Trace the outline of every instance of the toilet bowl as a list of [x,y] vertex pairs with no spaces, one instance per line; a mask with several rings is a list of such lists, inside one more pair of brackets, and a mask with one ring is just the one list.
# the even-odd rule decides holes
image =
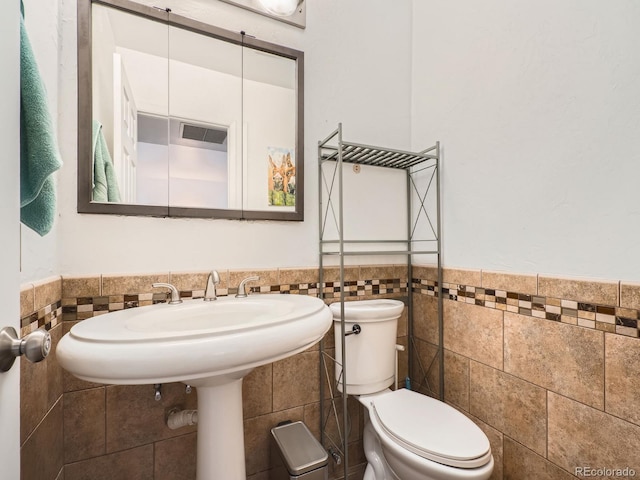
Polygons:
[[334,329],[336,337],[336,378],[340,378],[343,357],[347,357],[345,373],[347,393],[355,395],[365,407],[364,448],[368,463],[363,480],[484,480],[490,477],[494,464],[488,439],[478,426],[456,409],[435,399],[406,389],[392,391],[388,387],[393,383],[395,367],[395,345],[398,319],[404,307],[402,302],[384,299],[344,303],[345,331],[351,331],[354,324],[360,325],[360,334],[345,337],[346,355],[342,355],[340,319],[341,315],[340,303],[330,305],[334,318]]

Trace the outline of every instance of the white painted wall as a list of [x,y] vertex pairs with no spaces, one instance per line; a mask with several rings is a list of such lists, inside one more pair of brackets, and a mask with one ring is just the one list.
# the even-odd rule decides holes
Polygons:
[[[0,16],[0,63],[3,67],[3,73],[0,77],[0,89],[3,93],[0,103],[0,144],[2,148],[3,165],[0,177],[0,240],[0,263],[2,267],[0,275],[0,328],[11,326],[19,331],[19,209],[20,148],[19,139],[20,132],[19,121],[20,98],[19,87],[20,76],[19,71],[20,60],[19,45],[19,2],[14,1],[3,4],[3,12]],[[8,373],[0,373],[0,462],[3,480],[16,480],[20,479],[20,397],[19,392],[20,364],[19,359]]]
[[93,118],[101,122],[102,126],[102,133],[113,158],[114,126],[113,118],[114,114],[114,53],[118,52],[112,30],[110,18],[105,8],[98,7],[92,11],[92,35],[99,40],[92,44],[92,80],[95,93],[92,99],[92,108]]
[[[447,2],[439,0],[397,2],[392,10],[381,0],[309,2],[308,27],[305,32],[217,1],[191,0],[171,5],[174,11],[232,30],[244,30],[266,40],[304,50],[306,54],[306,221],[302,223],[253,222],[77,215],[76,210],[76,133],[75,2],[49,2],[30,12],[34,0],[27,0],[28,21],[34,24],[34,49],[41,60],[47,86],[55,91],[64,167],[59,175],[60,219],[53,234],[42,239],[23,230],[23,281],[63,273],[258,267],[312,265],[316,263],[317,215],[315,144],[342,120],[348,140],[420,149],[437,138],[443,142],[443,237],[446,266],[637,280],[639,219],[636,183],[640,173],[640,104],[640,59],[635,52],[640,33],[634,26],[640,15],[640,5],[631,1],[568,0],[535,2],[496,0]],[[62,43],[56,43],[59,15]],[[165,255],[176,243],[185,247]],[[155,0],[140,0],[148,5],[159,3]]]
[[[80,215],[76,213],[76,99],[76,5],[74,1],[60,2],[60,23],[62,39],[58,56],[60,68],[47,68],[44,74],[58,79],[59,133],[62,153],[65,164],[59,174],[59,213],[57,248],[47,248],[41,239],[23,239],[23,245],[34,257],[40,253],[63,274],[180,270],[218,268],[305,266],[317,264],[317,177],[316,144],[342,121],[345,126],[345,137],[357,141],[407,149],[410,142],[411,53],[410,46],[410,1],[403,0],[390,9],[387,2],[380,0],[328,0],[309,2],[308,25],[304,31],[221,2],[198,0],[171,2],[167,0],[144,0],[148,5],[171,6],[174,12],[235,31],[244,30],[261,39],[303,50],[305,54],[305,137],[306,197],[304,222],[271,222],[157,218]],[[23,281],[45,277],[36,266],[30,264],[23,274]],[[42,15],[51,15],[52,3],[46,2],[39,6]],[[389,226],[381,223],[378,230],[386,232]],[[405,198],[398,198],[400,207]]]
[[[36,0],[24,0],[26,25],[36,60],[48,95],[50,111],[54,125],[60,126],[58,119],[60,97],[58,93],[60,72],[58,68],[62,46],[59,40],[59,0],[47,1],[45,9],[41,1]],[[57,219],[51,231],[45,237],[41,237],[29,228],[21,225],[21,281],[46,278],[57,273],[59,268],[57,249],[60,232],[60,219]],[[76,158],[62,154],[62,160],[65,164],[62,168],[68,168],[70,163],[74,163]],[[76,104],[70,102],[66,105],[61,104],[63,108],[72,108]],[[58,181],[60,173],[55,173],[54,178]]]
[[170,145],[169,154],[171,160],[169,184],[169,204],[173,206],[186,207],[217,208],[226,208],[228,202],[227,167],[227,153],[208,149],[177,145]]
[[640,3],[627,0],[543,0],[534,2],[522,0],[458,0],[413,1],[413,53],[412,142],[415,149],[424,145],[424,139],[440,139],[443,144],[443,182],[444,256],[445,266],[633,280],[640,278],[640,208],[638,181],[640,174],[640,58],[637,47],[640,43]]
[[244,80],[243,85],[243,113],[245,144],[243,151],[244,160],[243,179],[244,208],[248,210],[262,210],[293,211],[295,207],[268,207],[268,157],[269,147],[290,149],[295,151],[295,137],[296,95],[294,90],[277,86],[249,80]]

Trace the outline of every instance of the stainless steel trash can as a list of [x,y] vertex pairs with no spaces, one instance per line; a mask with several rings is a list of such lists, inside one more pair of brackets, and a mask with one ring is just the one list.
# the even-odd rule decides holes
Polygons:
[[328,480],[328,454],[318,441],[314,437],[303,422],[298,421],[277,426],[271,429],[273,444],[278,455],[273,455],[275,464],[271,470],[270,480]]

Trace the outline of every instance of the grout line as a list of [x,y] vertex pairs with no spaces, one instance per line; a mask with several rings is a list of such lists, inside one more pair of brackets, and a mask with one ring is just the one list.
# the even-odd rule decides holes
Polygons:
[[[33,429],[27,436],[20,446],[21,450],[33,436],[39,428],[44,422],[58,404],[59,403],[61,404],[61,408],[63,408],[62,401],[63,403],[63,394],[61,394],[53,403],[51,407],[47,409],[45,413]],[[62,413],[63,415],[63,410]]]
[[606,366],[607,362],[606,340],[606,334],[602,335],[603,349],[603,363],[602,367],[603,381],[603,412],[607,414],[607,400],[606,395],[607,387],[606,389],[607,383]]
[[550,390],[546,389],[545,396],[545,426],[546,430],[545,441],[545,458],[549,459],[548,458],[549,452],[549,405],[548,407],[549,401],[549,391]]
[[617,306],[622,308],[622,281],[618,281],[618,304]]

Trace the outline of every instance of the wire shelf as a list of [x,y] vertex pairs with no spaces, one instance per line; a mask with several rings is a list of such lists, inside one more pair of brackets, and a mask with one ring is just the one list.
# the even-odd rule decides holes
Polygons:
[[[436,389],[430,385],[431,375],[437,366],[438,374],[437,394],[443,399],[444,361],[444,351],[442,347],[437,350],[428,366],[424,369],[419,356],[415,357],[416,348],[413,341],[413,316],[412,259],[414,255],[437,255],[438,286],[442,284],[442,274],[440,234],[440,142],[425,150],[411,152],[344,141],[342,137],[342,124],[338,128],[318,143],[319,231],[319,285],[325,284],[324,276],[325,258],[338,256],[340,273],[339,287],[333,286],[333,293],[339,292],[337,300],[343,305],[352,292],[348,290],[348,282],[345,276],[345,257],[370,256],[404,256],[406,260],[408,281],[406,285],[407,304],[408,356],[412,360],[408,362],[409,377],[415,377],[419,388],[426,386],[428,393],[435,396]],[[344,234],[343,163],[380,167],[405,170],[407,186],[406,191],[407,230],[405,239],[346,239]],[[334,459],[342,457],[342,468],[345,478],[349,476],[350,458],[349,439],[350,425],[346,374],[341,364],[334,378],[330,373],[327,364],[339,363],[328,354],[323,340],[320,345],[321,357],[321,366],[328,379],[320,381],[320,394],[321,440]],[[342,361],[346,363],[346,324],[343,318],[334,328],[338,328],[336,342],[340,342],[343,354]],[[438,295],[438,305],[439,345],[443,345],[442,295]],[[435,222],[430,217],[432,210],[425,206],[425,202],[435,202]],[[357,248],[355,244],[370,245],[371,250]],[[424,234],[423,229],[430,238],[413,238]],[[326,228],[331,228],[331,238],[324,238],[328,234]],[[427,197],[432,186],[436,194]],[[320,289],[319,297],[324,299],[324,289]],[[336,223],[326,227],[330,218]],[[415,365],[414,356],[417,360],[420,372]],[[425,228],[417,231],[418,223]],[[332,266],[336,261],[331,261],[326,267]],[[325,393],[325,388],[329,389],[329,398]],[[326,161],[337,162],[327,166]],[[421,172],[425,172],[419,180],[417,178]],[[416,242],[428,242],[420,245]]]
[[[425,152],[417,153],[378,147],[348,142],[342,142],[342,162],[348,163],[382,167],[398,169],[408,169],[429,160],[436,160],[437,156],[428,154]],[[338,147],[320,144],[322,161],[332,160],[337,161],[341,155]]]

